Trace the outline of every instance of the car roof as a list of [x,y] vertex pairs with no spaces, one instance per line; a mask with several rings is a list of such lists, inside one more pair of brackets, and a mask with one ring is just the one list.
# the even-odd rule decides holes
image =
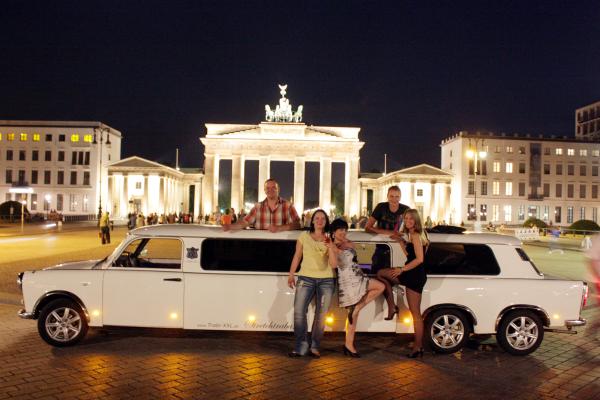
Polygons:
[[[223,231],[222,227],[218,226],[194,224],[166,224],[140,227],[129,232],[131,236],[182,237],[218,238],[260,239],[273,240],[296,240],[302,231],[296,230],[274,233],[264,230],[247,229],[235,231]],[[468,231],[460,234],[448,234],[432,233],[428,235],[432,242],[441,243],[463,243],[486,244],[501,244],[518,246],[522,243],[513,236],[491,233],[477,233]],[[388,235],[379,235],[365,232],[361,230],[349,230],[348,238],[355,241],[394,242]]]

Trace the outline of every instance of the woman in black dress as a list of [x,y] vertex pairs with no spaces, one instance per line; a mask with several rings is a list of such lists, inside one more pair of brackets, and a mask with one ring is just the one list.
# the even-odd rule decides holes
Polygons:
[[[392,286],[398,284],[405,285],[409,309],[412,315],[415,337],[413,351],[407,356],[413,358],[423,355],[422,342],[424,327],[420,306],[422,294],[427,278],[423,264],[425,252],[429,242],[417,210],[409,209],[404,214],[404,225],[402,230],[396,238],[407,258],[404,266],[397,268],[386,268],[378,271],[377,278],[385,284],[386,288],[384,294],[390,311],[387,319],[391,320],[398,311],[393,298]],[[408,234],[406,241],[401,235]]]

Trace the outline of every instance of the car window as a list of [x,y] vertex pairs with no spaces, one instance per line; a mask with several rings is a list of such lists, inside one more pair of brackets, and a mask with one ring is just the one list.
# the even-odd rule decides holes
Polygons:
[[120,267],[154,268],[165,269],[181,269],[182,245],[180,240],[176,239],[154,238],[144,238],[142,239],[137,239],[130,243],[124,250],[115,263],[115,266]]
[[500,269],[492,250],[487,245],[477,244],[445,243],[431,243],[426,253],[424,263],[426,273],[430,275],[499,275]]
[[236,239],[206,239],[202,242],[201,253],[201,267],[206,270],[225,271],[244,271],[267,272],[288,272],[295,251],[296,241],[292,240],[280,240],[274,241],[270,240]]

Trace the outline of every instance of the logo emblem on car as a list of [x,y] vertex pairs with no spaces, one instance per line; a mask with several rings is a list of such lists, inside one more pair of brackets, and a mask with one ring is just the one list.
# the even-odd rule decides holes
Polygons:
[[198,248],[191,247],[186,249],[187,251],[187,258],[193,259],[198,258]]

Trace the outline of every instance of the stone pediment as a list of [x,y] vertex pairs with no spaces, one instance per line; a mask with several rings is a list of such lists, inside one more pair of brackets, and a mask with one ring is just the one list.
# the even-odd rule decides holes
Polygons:
[[408,175],[439,175],[452,177],[452,174],[451,174],[443,170],[428,164],[423,163],[415,166],[392,172],[389,174]]
[[169,167],[137,156],[133,156],[118,161],[109,165],[109,167],[114,168],[171,168]]

